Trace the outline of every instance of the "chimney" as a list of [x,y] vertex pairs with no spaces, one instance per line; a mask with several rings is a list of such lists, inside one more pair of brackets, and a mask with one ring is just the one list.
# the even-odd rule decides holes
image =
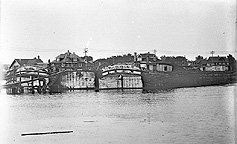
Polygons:
[[146,59],[148,64],[149,61],[150,53],[150,52],[148,52],[147,55]]
[[137,60],[137,52],[134,52],[134,62],[138,61]]
[[40,59],[40,56],[38,54],[37,58]]

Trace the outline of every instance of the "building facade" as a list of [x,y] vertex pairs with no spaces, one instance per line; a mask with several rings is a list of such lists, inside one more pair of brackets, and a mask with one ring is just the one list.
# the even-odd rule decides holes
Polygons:
[[72,70],[93,70],[93,58],[90,56],[79,57],[79,56],[75,54],[75,52],[72,53],[68,50],[66,53],[58,55],[54,61],[50,62],[51,66],[54,70],[55,71]]
[[[50,71],[54,73],[57,72],[62,72],[62,74],[60,74],[58,78],[52,78],[51,82],[55,84],[53,85],[61,85],[61,84],[66,88],[70,90],[79,89],[85,89],[94,88],[94,83],[95,75],[93,71],[94,70],[93,59],[91,56],[85,56],[81,57],[75,54],[75,52],[72,53],[68,50],[66,53],[58,55],[54,61],[53,62],[49,62]],[[56,79],[61,79],[57,82]]]
[[227,57],[223,57],[217,56],[215,57],[210,57],[206,60],[203,60],[202,65],[202,67],[200,69],[203,71],[226,71],[231,70],[230,62]]

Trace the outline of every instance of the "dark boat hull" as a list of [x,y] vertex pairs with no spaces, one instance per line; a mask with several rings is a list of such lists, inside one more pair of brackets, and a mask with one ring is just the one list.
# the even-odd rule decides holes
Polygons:
[[[90,90],[95,89],[94,82],[95,81],[94,74],[95,76],[94,71],[84,70],[69,70],[67,71],[63,71],[58,74],[54,76],[50,77],[49,89],[51,93],[60,93],[64,92],[68,90]],[[86,77],[86,79],[80,78],[81,77],[82,77],[81,73],[87,73],[88,76],[89,72],[91,77]],[[80,85],[80,82],[84,83],[82,84],[84,85]]]
[[207,86],[218,85],[222,85],[236,82],[236,76],[237,75],[232,72],[186,72],[182,71],[184,72],[157,72],[142,72],[143,90],[146,92],[154,91],[159,90],[172,89],[177,88],[192,87]]

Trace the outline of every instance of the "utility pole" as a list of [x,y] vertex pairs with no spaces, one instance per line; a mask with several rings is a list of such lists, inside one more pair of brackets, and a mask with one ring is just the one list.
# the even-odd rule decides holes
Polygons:
[[155,48],[153,51],[155,55],[155,62],[157,59],[156,53],[157,51]]
[[211,65],[215,65],[213,63],[213,54],[216,52],[212,51],[211,52],[212,56],[211,61]]
[[88,52],[88,48],[85,47],[83,54],[84,53],[85,53],[85,57],[86,57]]
[[153,51],[156,56],[156,54],[157,50],[155,48]]
[[86,48],[84,49],[85,57],[85,67],[87,70],[87,58],[88,48]]
[[212,57],[213,57],[213,54],[216,52],[214,51],[209,52],[212,54]]

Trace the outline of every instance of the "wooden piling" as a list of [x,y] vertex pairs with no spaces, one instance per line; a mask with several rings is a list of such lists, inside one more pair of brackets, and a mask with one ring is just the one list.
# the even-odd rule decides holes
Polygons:
[[123,92],[124,89],[124,84],[123,77],[122,74],[120,80],[121,78],[121,88]]
[[34,85],[33,76],[31,76],[31,81],[32,79],[31,86],[31,93],[34,94],[35,93],[34,89]]
[[95,72],[95,77],[94,82],[95,92],[99,92],[99,79],[98,74],[99,73]]
[[39,74],[39,70],[37,73],[38,83],[38,85],[37,90],[38,88],[38,93],[41,94],[41,86]]

